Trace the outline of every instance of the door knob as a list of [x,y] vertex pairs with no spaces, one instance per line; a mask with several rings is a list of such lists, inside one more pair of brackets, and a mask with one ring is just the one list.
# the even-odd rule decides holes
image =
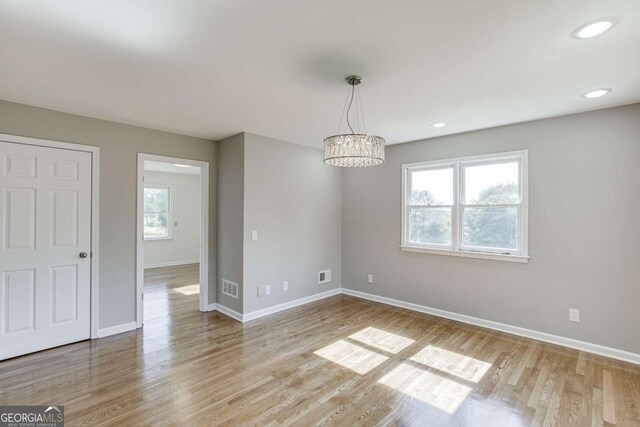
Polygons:
[[79,255],[80,258],[85,258],[89,255],[85,252],[81,252]]

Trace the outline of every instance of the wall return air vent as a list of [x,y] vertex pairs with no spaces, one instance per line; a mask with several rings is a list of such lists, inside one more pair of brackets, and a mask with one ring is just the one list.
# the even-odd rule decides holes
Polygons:
[[330,269],[328,270],[319,271],[318,273],[318,283],[321,284],[331,282],[331,270]]
[[222,293],[225,295],[238,299],[238,284],[234,282],[232,282],[226,279],[222,279]]

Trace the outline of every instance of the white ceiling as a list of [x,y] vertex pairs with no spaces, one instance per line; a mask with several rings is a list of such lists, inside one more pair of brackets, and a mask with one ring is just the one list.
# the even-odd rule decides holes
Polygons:
[[[640,98],[640,0],[547,0],[525,1],[503,0],[268,0],[135,0],[50,0],[46,1],[2,0],[0,7],[0,98],[30,105],[218,140],[245,131],[319,147],[324,137],[335,133],[348,88],[342,79],[353,72],[363,76],[362,95],[369,132],[376,133],[394,143],[637,102]],[[587,41],[570,38],[570,32],[583,23],[610,16],[618,17],[619,25],[601,36]],[[614,92],[600,99],[584,99],[580,94],[599,87],[612,87]],[[435,130],[429,124],[442,121],[449,125]]]
[[201,168],[196,166],[184,167],[177,166],[172,163],[161,162],[145,160],[144,165],[144,170],[151,172],[158,172],[171,173],[193,175],[200,175]]

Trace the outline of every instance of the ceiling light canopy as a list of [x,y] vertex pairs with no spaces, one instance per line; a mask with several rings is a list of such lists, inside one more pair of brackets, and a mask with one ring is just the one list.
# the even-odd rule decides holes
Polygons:
[[571,34],[572,37],[579,39],[587,39],[595,37],[600,35],[612,28],[618,21],[614,18],[605,18],[607,19],[602,19],[585,24],[575,29]]
[[[350,92],[350,98],[346,114],[346,122],[351,132],[346,134],[339,134],[342,121],[342,115],[337,135],[327,137],[324,141],[324,163],[335,166],[346,167],[365,167],[381,165],[385,160],[385,139],[379,136],[371,135],[366,134],[366,127],[364,123],[364,115],[359,93],[356,87],[362,83],[361,76],[349,76],[346,80],[351,87]],[[356,106],[357,134],[351,125],[349,114],[355,97]],[[360,133],[360,120],[362,120],[363,133]]]
[[446,123],[442,122],[435,122],[437,123],[433,123],[431,126],[435,128],[442,128],[446,126]]
[[583,93],[583,97],[592,99],[601,97],[611,92],[613,90],[609,88],[601,88],[603,89],[598,89],[590,91],[584,94]]

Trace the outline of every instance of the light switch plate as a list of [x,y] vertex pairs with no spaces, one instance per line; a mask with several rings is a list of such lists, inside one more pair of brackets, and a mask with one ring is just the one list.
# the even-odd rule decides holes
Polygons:
[[289,285],[288,281],[284,281],[283,284],[283,290],[286,291],[289,289]]
[[263,291],[260,285],[259,287],[258,285],[257,290],[257,296],[260,297],[264,296]]
[[266,295],[270,295],[271,293],[271,287],[270,285],[266,285],[265,288],[265,293]]
[[369,284],[371,284],[375,281],[374,280],[373,274],[368,274],[367,280]]
[[253,230],[251,233],[251,236],[253,241],[257,241],[258,239],[258,232],[257,230]]

